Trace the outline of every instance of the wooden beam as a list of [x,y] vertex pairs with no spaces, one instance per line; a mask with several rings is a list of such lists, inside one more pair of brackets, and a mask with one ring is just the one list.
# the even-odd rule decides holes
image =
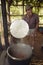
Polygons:
[[4,32],[5,44],[5,48],[7,48],[9,44],[8,39],[8,31],[7,20],[6,8],[6,0],[1,0],[1,1],[2,13],[3,22]]

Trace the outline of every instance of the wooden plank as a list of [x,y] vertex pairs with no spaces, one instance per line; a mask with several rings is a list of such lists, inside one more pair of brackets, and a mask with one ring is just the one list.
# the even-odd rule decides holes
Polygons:
[[5,62],[6,54],[6,50],[4,50],[1,55],[0,58],[0,65],[6,65],[4,64]]
[[2,14],[3,21],[4,33],[5,43],[6,49],[9,45],[8,38],[8,31],[7,20],[6,8],[6,0],[1,0],[1,2]]

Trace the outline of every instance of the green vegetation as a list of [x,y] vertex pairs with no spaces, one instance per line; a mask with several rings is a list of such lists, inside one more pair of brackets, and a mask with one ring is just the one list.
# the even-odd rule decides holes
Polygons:
[[23,15],[23,11],[22,13],[23,10],[23,7],[21,6],[14,6],[16,7],[12,6],[10,8],[10,14],[13,15]]
[[43,24],[43,0],[6,0],[8,5],[10,8],[10,18],[12,22],[12,19],[19,19],[17,18],[21,19],[22,16],[26,13],[25,10],[25,5],[30,3],[33,7],[33,12],[37,13],[39,16],[39,20],[40,20],[39,24]]

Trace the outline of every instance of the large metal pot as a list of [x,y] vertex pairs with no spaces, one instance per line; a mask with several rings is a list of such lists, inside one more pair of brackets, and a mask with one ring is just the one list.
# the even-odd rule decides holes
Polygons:
[[10,64],[11,65],[29,65],[31,58],[32,54],[32,50],[31,46],[23,43],[18,43],[16,44],[15,44],[7,48],[7,51],[8,61]]

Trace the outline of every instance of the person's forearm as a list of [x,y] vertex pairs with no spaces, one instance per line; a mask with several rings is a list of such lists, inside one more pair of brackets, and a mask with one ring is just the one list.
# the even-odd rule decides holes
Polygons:
[[35,29],[37,30],[39,26],[39,24],[38,22]]

